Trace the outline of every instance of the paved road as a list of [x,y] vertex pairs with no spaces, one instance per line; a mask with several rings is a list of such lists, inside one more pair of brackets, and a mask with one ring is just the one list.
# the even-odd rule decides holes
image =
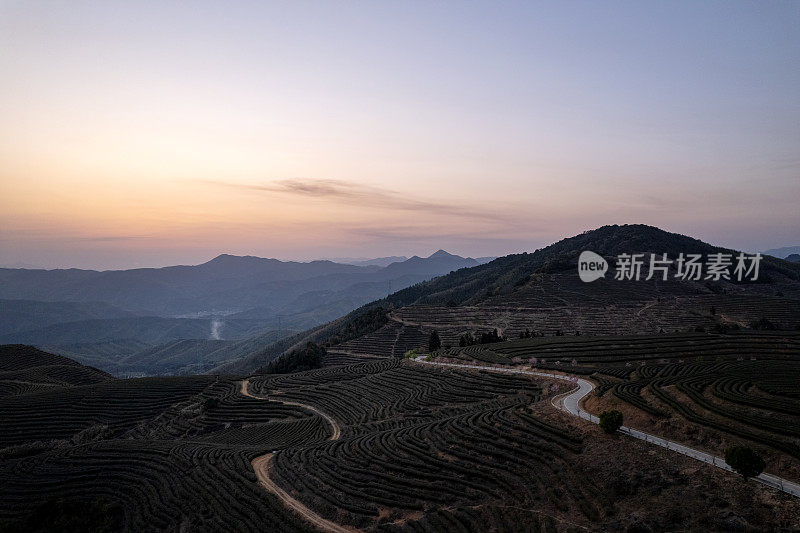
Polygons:
[[[293,497],[283,489],[269,477],[269,467],[274,453],[269,453],[255,458],[251,463],[260,485],[279,499],[287,507],[321,530],[336,533],[352,533],[357,530],[341,526],[322,517]],[[321,416],[331,424],[333,431],[330,440],[338,440],[341,435],[341,429],[333,418],[312,406],[296,402],[271,399],[251,394],[248,389],[249,380],[245,379],[241,383],[240,394],[257,399],[275,401],[288,405],[303,407]]]
[[[594,386],[591,382],[571,375],[550,373],[517,369],[452,363],[445,363],[426,361],[424,355],[414,359],[415,362],[426,364],[501,372],[531,375],[558,379],[578,384],[578,388],[553,398],[553,405],[559,409],[594,423],[599,423],[599,418],[583,410],[580,406],[581,401],[593,390]],[[667,440],[623,425],[619,431],[627,435],[665,448],[733,473],[732,468],[726,463],[724,459],[686,446],[676,442]],[[763,473],[754,480],[800,498],[800,484],[769,474]]]

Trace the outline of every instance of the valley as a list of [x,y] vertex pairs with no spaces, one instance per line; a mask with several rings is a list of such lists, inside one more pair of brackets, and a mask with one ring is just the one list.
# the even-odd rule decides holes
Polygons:
[[416,256],[395,261],[355,265],[321,261],[303,263],[223,254],[202,265],[114,271],[0,269],[0,344],[20,343],[38,346],[120,376],[198,374],[258,351],[262,347],[337,318],[370,301],[407,286],[459,269],[477,265],[477,260],[455,256],[441,250],[424,259]]

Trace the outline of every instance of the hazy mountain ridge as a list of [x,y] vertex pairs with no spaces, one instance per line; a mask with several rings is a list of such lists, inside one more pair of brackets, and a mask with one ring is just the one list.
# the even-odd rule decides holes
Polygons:
[[[605,226],[558,242],[534,252],[510,255],[482,264],[440,250],[425,259],[417,256],[382,267],[360,267],[324,261],[290,264],[271,259],[222,255],[198,267],[170,267],[157,275],[159,282],[146,279],[153,269],[141,269],[131,274],[138,286],[145,282],[155,287],[168,278],[183,277],[176,290],[192,289],[199,280],[222,280],[204,291],[218,301],[234,300],[247,309],[218,318],[223,342],[204,342],[212,338],[210,318],[186,318],[134,317],[60,324],[0,337],[0,341],[38,344],[116,372],[145,372],[149,369],[168,373],[246,371],[306,342],[344,342],[342,333],[377,307],[393,312],[397,319],[420,323],[423,330],[439,324],[449,343],[461,325],[452,317],[441,323],[448,309],[466,308],[464,320],[477,327],[518,328],[528,320],[533,324],[543,316],[551,316],[544,329],[567,328],[603,332],[590,322],[604,315],[603,299],[634,305],[648,305],[650,309],[632,319],[618,316],[617,327],[649,332],[665,324],[675,328],[687,320],[703,328],[725,319],[746,325],[750,318],[733,310],[712,320],[684,317],[690,306],[673,304],[674,299],[728,293],[768,299],[781,310],[769,316],[781,327],[791,326],[793,314],[784,308],[800,296],[800,265],[766,256],[762,261],[760,283],[747,284],[698,282],[616,282],[607,278],[588,285],[577,281],[577,257],[582,250],[591,250],[609,259],[612,270],[615,256],[621,253],[666,253],[673,259],[680,253],[733,252],[692,238],[643,225]],[[273,273],[296,267],[316,276],[305,279],[261,279],[253,273]],[[576,323],[568,317],[568,306],[589,306],[584,322]],[[85,271],[66,271],[71,285],[87,278]],[[274,331],[304,331],[284,340]],[[663,323],[652,316],[655,311],[674,317]],[[377,329],[386,323],[369,320]],[[372,329],[358,327],[359,336]],[[658,299],[658,306],[646,302]],[[115,346],[125,353],[113,353]],[[492,307],[495,311],[475,311]],[[418,311],[427,305],[431,311]]]
[[[738,309],[742,298],[760,299],[778,307],[779,327],[793,329],[800,306],[800,265],[769,257],[763,257],[759,282],[753,283],[661,281],[613,281],[614,258],[620,253],[665,253],[674,260],[679,253],[734,253],[729,250],[683,235],[668,232],[646,225],[610,225],[562,240],[534,252],[504,256],[485,264],[459,270],[401,290],[367,305],[300,338],[307,341],[324,342],[336,337],[338,331],[376,309],[397,310],[430,307],[439,322],[443,312],[455,317],[441,326],[449,331],[448,343],[457,330],[492,329],[500,316],[503,323],[518,324],[528,319],[530,327],[557,308],[566,316],[574,315],[579,305],[589,305],[591,320],[600,320],[609,315],[608,309],[622,306],[621,316],[630,317],[617,325],[638,329],[628,333],[657,332],[659,320],[641,312],[643,307],[650,306],[669,319],[663,323],[684,328],[709,327],[728,319],[744,325],[761,318],[745,307],[741,314],[709,316],[709,308],[721,298]],[[605,280],[587,284],[579,281],[577,274],[577,257],[583,250],[592,250],[610,260],[612,271]],[[243,371],[255,369],[262,357],[231,363],[221,370]],[[689,308],[680,298],[697,299],[697,310]],[[459,322],[459,309],[479,309],[477,316],[471,311]],[[273,357],[280,355],[278,348],[270,345],[264,352]],[[422,309],[423,327],[432,328],[426,321],[426,312]],[[545,332],[552,336],[556,327]],[[374,322],[376,330],[384,325]]]
[[[232,341],[225,345],[200,341],[260,339],[275,343],[274,331],[302,331],[333,320],[364,304],[396,290],[477,262],[440,251],[427,258],[416,257],[385,266],[357,266],[324,261],[301,263],[223,254],[202,265],[100,272],[74,269],[48,271],[0,270],[0,295],[69,299],[74,301],[2,300],[0,313],[9,317],[0,333],[0,342],[35,344],[96,365],[113,372],[149,372],[141,361],[151,361],[153,373],[202,371],[247,353],[247,345]],[[192,350],[178,348],[175,342],[193,339]],[[153,354],[162,354],[170,363],[160,364]],[[124,361],[141,353],[139,362]]]
[[315,261],[304,263],[223,254],[198,266],[178,266],[117,271],[0,269],[0,298],[43,301],[104,302],[140,314],[163,316],[185,316],[195,313],[226,314],[264,305],[265,301],[275,301],[275,309],[309,291],[324,290],[341,290],[364,282],[401,284],[418,282],[420,276],[428,277],[445,273],[454,268],[475,264],[474,260],[451,255],[434,254],[429,258],[415,257],[403,262],[392,263],[386,267],[345,265],[328,261]]
[[[394,305],[427,304],[475,304],[490,296],[525,284],[529,276],[540,273],[568,272],[577,276],[577,257],[584,250],[594,251],[609,260],[612,268],[615,257],[623,253],[668,254],[669,258],[675,259],[681,253],[734,253],[735,251],[711,245],[687,236],[668,232],[651,226],[641,225],[609,225],[568,238],[530,253],[508,255],[476,267],[459,271],[397,292],[388,298]],[[761,264],[761,281],[767,281],[770,275],[796,281],[800,278],[800,267],[791,263],[770,257],[763,257]]]
[[11,333],[21,332],[65,322],[76,322],[82,320],[109,318],[124,318],[137,316],[133,312],[124,310],[103,302],[43,302],[32,300],[0,300],[0,336]]
[[800,254],[800,246],[788,246],[767,250],[761,253],[783,259],[787,259],[791,255],[796,255]]
[[353,260],[343,261],[343,262],[354,265],[359,266],[378,266],[383,267],[387,266],[392,263],[405,261],[409,258],[405,256],[388,256],[384,257],[362,260]]

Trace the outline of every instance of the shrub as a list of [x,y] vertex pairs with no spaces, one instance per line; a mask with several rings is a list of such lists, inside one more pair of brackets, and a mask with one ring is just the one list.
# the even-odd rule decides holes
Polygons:
[[436,330],[432,330],[430,334],[429,339],[429,352],[433,352],[441,348],[441,340]]
[[220,402],[218,398],[214,397],[210,397],[205,399],[202,404],[203,411],[208,411],[214,409],[218,407]]
[[730,466],[745,479],[758,476],[764,469],[766,465],[760,455],[750,448],[746,446],[734,446],[727,449],[725,453],[725,461]]
[[420,356],[420,349],[418,348],[413,348],[405,352],[404,357],[407,358],[416,358],[419,354]]
[[618,410],[609,410],[601,413],[599,418],[600,420],[599,424],[605,433],[612,434],[616,432],[623,424],[623,414]]

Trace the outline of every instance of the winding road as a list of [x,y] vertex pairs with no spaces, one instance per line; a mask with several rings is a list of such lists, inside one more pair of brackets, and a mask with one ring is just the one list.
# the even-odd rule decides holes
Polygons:
[[[568,374],[557,374],[511,368],[501,368],[475,365],[426,361],[424,355],[413,359],[417,363],[441,366],[540,376],[562,380],[577,384],[577,388],[557,396],[552,399],[553,404],[556,408],[594,423],[599,423],[599,418],[583,410],[580,406],[581,402],[594,388],[594,384],[586,380]],[[733,472],[732,468],[726,463],[724,459],[689,447],[676,442],[667,440],[623,425],[618,431],[624,434],[687,456],[724,470]],[[800,498],[800,484],[769,474],[763,473],[753,479],[761,483],[794,496]]]
[[[274,453],[268,453],[257,457],[250,461],[260,485],[279,499],[288,508],[294,511],[308,522],[321,530],[336,533],[352,533],[356,530],[343,527],[322,517],[293,497],[273,481],[269,476],[269,466]],[[341,435],[341,428],[333,418],[312,406],[296,402],[272,399],[251,394],[248,389],[249,379],[241,381],[241,394],[254,399],[272,401],[283,404],[301,407],[311,411],[325,419],[332,426],[332,435],[329,440],[338,440]]]

